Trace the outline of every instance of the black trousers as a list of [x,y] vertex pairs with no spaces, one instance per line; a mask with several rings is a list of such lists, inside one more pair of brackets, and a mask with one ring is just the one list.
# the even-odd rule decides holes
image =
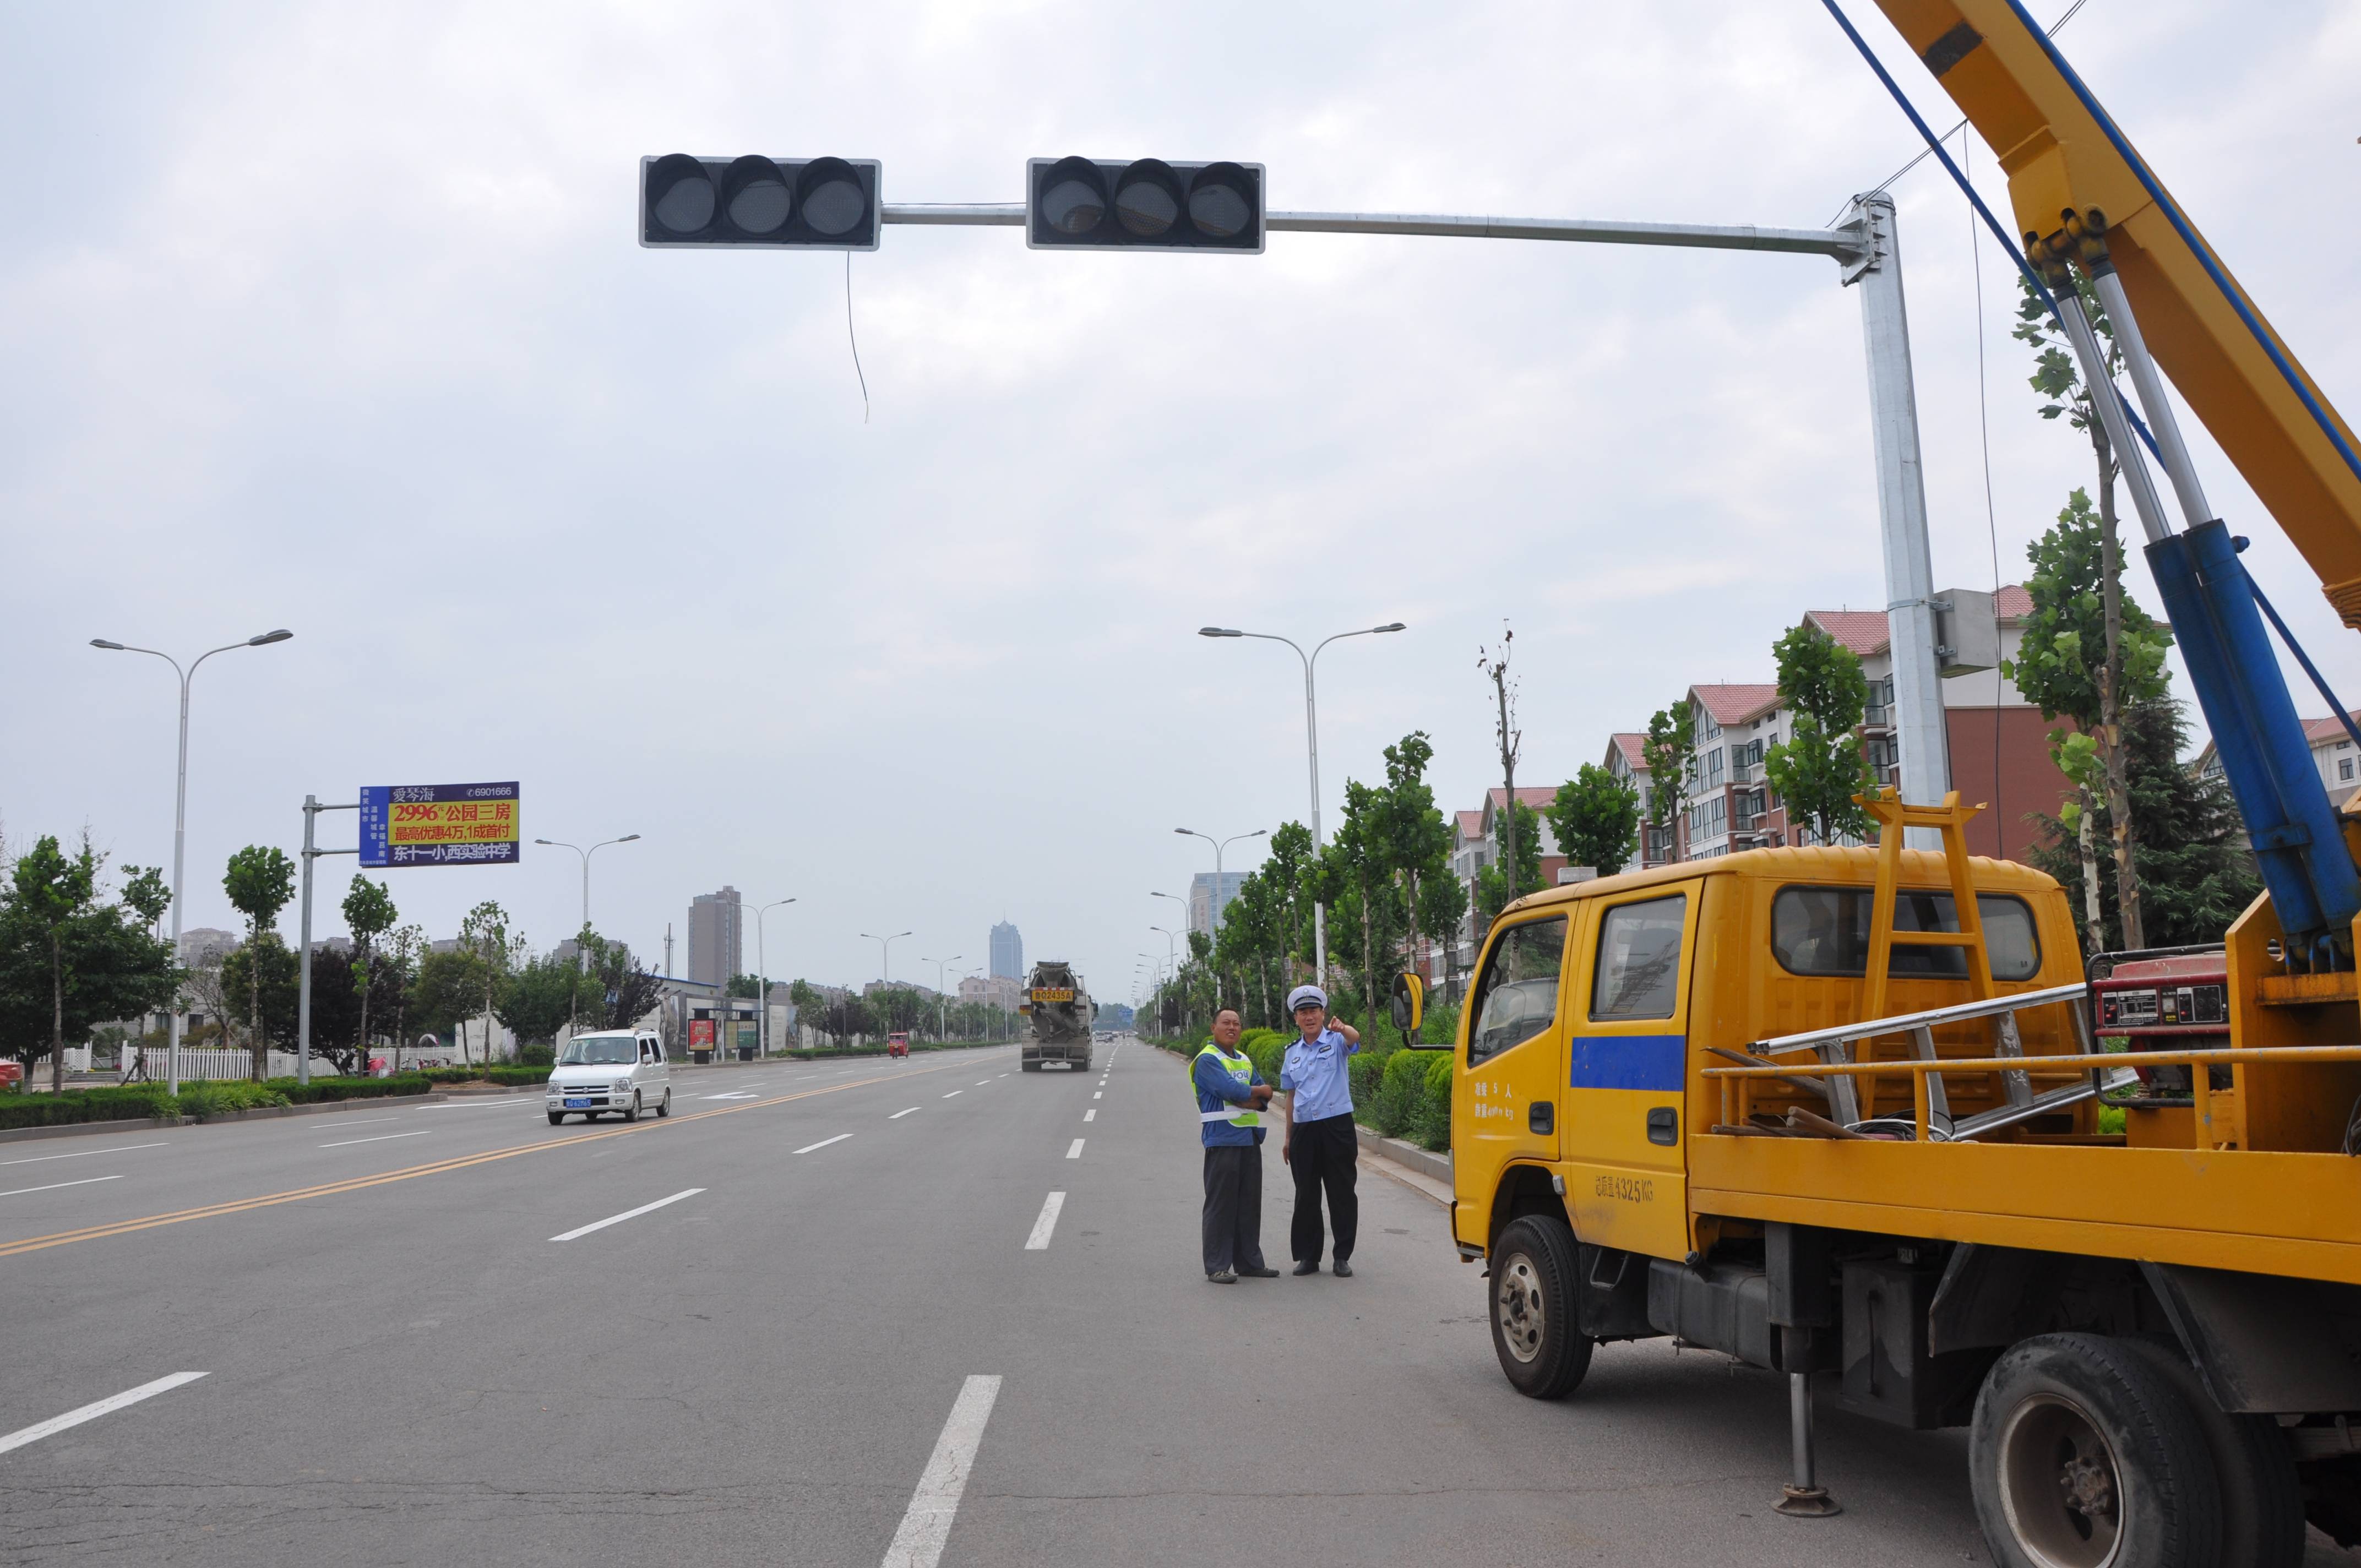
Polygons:
[[1202,1255],[1204,1270],[1210,1275],[1225,1269],[1266,1267],[1259,1239],[1263,1181],[1261,1147],[1257,1144],[1205,1146],[1203,1167]]
[[1347,1113],[1293,1124],[1290,1140],[1290,1165],[1297,1194],[1290,1231],[1291,1255],[1298,1262],[1319,1262],[1324,1244],[1320,1196],[1325,1188],[1329,1220],[1334,1230],[1334,1256],[1338,1263],[1350,1260],[1357,1234],[1357,1200],[1356,1192],[1357,1142],[1353,1114]]

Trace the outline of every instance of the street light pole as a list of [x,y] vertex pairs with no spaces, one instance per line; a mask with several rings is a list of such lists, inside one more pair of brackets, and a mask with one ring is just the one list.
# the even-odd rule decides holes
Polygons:
[[[884,993],[890,992],[890,941],[912,935],[908,930],[901,933],[882,937],[865,933],[859,934],[868,939],[878,940],[881,944],[881,1001],[888,1001]],[[890,1011],[887,1017],[890,1024]]]
[[758,1056],[767,1059],[767,972],[764,945],[764,917],[769,908],[796,903],[796,897],[789,897],[759,906],[757,914],[758,928],[758,994],[756,999],[758,1033]]
[[953,955],[948,959],[929,959],[922,956],[920,962],[933,961],[937,963],[939,971],[938,990],[939,1004],[939,1019],[938,1038],[939,1043],[944,1039],[946,1013],[944,1003],[945,969],[950,962],[958,961],[964,955]]
[[[582,895],[581,930],[586,934],[590,928],[589,907],[589,858],[598,849],[637,840],[641,836],[636,833],[594,844],[587,850],[571,842],[537,839],[533,841],[538,845],[567,848],[576,851],[581,860]],[[587,973],[587,948],[577,939],[578,969]]]
[[[186,789],[188,764],[188,735],[191,685],[197,668],[214,654],[236,648],[264,646],[292,639],[292,631],[280,628],[202,653],[183,670],[178,661],[158,650],[132,646],[104,639],[91,639],[91,645],[103,650],[137,652],[162,658],[173,667],[179,678],[180,691],[173,869],[171,887],[171,937],[173,961],[178,965],[182,930]],[[177,1096],[181,1086],[180,1062],[183,1016],[177,993],[169,1010],[168,1091]]]
[[[1312,821],[1315,855],[1323,846],[1317,751],[1316,696],[1314,679],[1317,655],[1331,642],[1353,636],[1396,632],[1406,629],[1400,621],[1342,632],[1324,639],[1307,655],[1298,643],[1286,637],[1210,626],[1201,629],[1199,635],[1211,638],[1246,638],[1281,641],[1298,652],[1304,667]],[[1320,986],[1325,987],[1324,905],[1314,901],[1315,946],[1315,978]]]

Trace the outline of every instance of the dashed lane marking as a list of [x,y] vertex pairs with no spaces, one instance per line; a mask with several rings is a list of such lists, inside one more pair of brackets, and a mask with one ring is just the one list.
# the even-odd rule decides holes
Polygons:
[[792,1151],[797,1155],[807,1154],[850,1138],[855,1135],[845,1133]]
[[1083,1138],[1078,1137],[1073,1140],[1067,1153],[1065,1157],[1069,1159],[1079,1159],[1085,1143]]
[[1025,1244],[1025,1250],[1047,1250],[1066,1196],[1063,1191],[1050,1191]]
[[0,1453],[8,1452],[208,1376],[203,1372],[185,1371],[165,1376],[0,1437]]
[[1094,1108],[1085,1110],[1083,1120],[1087,1124],[1094,1121],[1096,1112]]
[[955,1090],[942,1096],[945,1099],[952,1098],[963,1093],[963,1090]]
[[346,1140],[316,1146],[324,1149],[424,1135],[431,1135],[432,1130],[420,1130],[402,1134],[375,1135],[357,1140]]
[[553,1242],[567,1242],[667,1206],[705,1191],[702,1187],[684,1190],[654,1201],[549,1238]]
[[157,1142],[148,1144],[75,1151],[71,1153],[26,1157],[0,1162],[0,1166],[10,1166],[26,1163],[38,1163],[64,1158],[83,1157],[93,1155],[126,1152],[130,1150],[169,1146],[168,1142]]
[[1003,1381],[998,1376],[977,1375],[967,1377],[883,1562],[883,1568],[937,1568],[958,1509],[984,1430]]
[[914,1113],[921,1107],[913,1106],[891,1114],[886,1118],[890,1120],[897,1119]]
[[53,1183],[31,1188],[0,1191],[0,1197],[19,1195],[124,1179],[122,1173],[109,1176]]

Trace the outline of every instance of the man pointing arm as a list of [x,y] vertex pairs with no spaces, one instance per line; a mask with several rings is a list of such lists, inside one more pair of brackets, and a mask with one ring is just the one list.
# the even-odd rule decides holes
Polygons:
[[1291,1166],[1296,1191],[1290,1237],[1295,1276],[1317,1274],[1324,1239],[1320,1201],[1324,1189],[1334,1234],[1334,1273],[1347,1277],[1357,1229],[1356,1168],[1358,1148],[1347,1061],[1358,1049],[1359,1033],[1349,1024],[1331,1023],[1324,992],[1315,985],[1301,985],[1290,992],[1289,1003],[1301,1037],[1289,1046],[1283,1061],[1280,1090],[1286,1095],[1283,1158]]

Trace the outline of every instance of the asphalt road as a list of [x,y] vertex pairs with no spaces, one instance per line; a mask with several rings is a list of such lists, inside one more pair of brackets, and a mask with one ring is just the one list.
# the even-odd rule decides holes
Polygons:
[[[1126,1041],[1104,1074],[1019,1073],[1012,1047],[870,1062],[683,1072],[670,1120],[547,1127],[535,1096],[0,1146],[0,1563],[780,1563],[1191,1564],[1234,1552],[1314,1563],[1892,1564],[1989,1561],[1971,1517],[1960,1433],[1906,1434],[1824,1412],[1822,1476],[1849,1511],[1825,1522],[1773,1514],[1785,1460],[1784,1390],[1776,1378],[1659,1342],[1604,1349],[1572,1400],[1543,1405],[1515,1395],[1493,1362],[1477,1268],[1458,1262],[1433,1199],[1364,1165],[1357,1274],[1210,1285],[1197,1263],[1198,1126],[1178,1060]],[[1266,1167],[1265,1247],[1282,1268],[1290,1193],[1274,1148]],[[185,1373],[202,1375],[55,1431],[57,1418]]]

